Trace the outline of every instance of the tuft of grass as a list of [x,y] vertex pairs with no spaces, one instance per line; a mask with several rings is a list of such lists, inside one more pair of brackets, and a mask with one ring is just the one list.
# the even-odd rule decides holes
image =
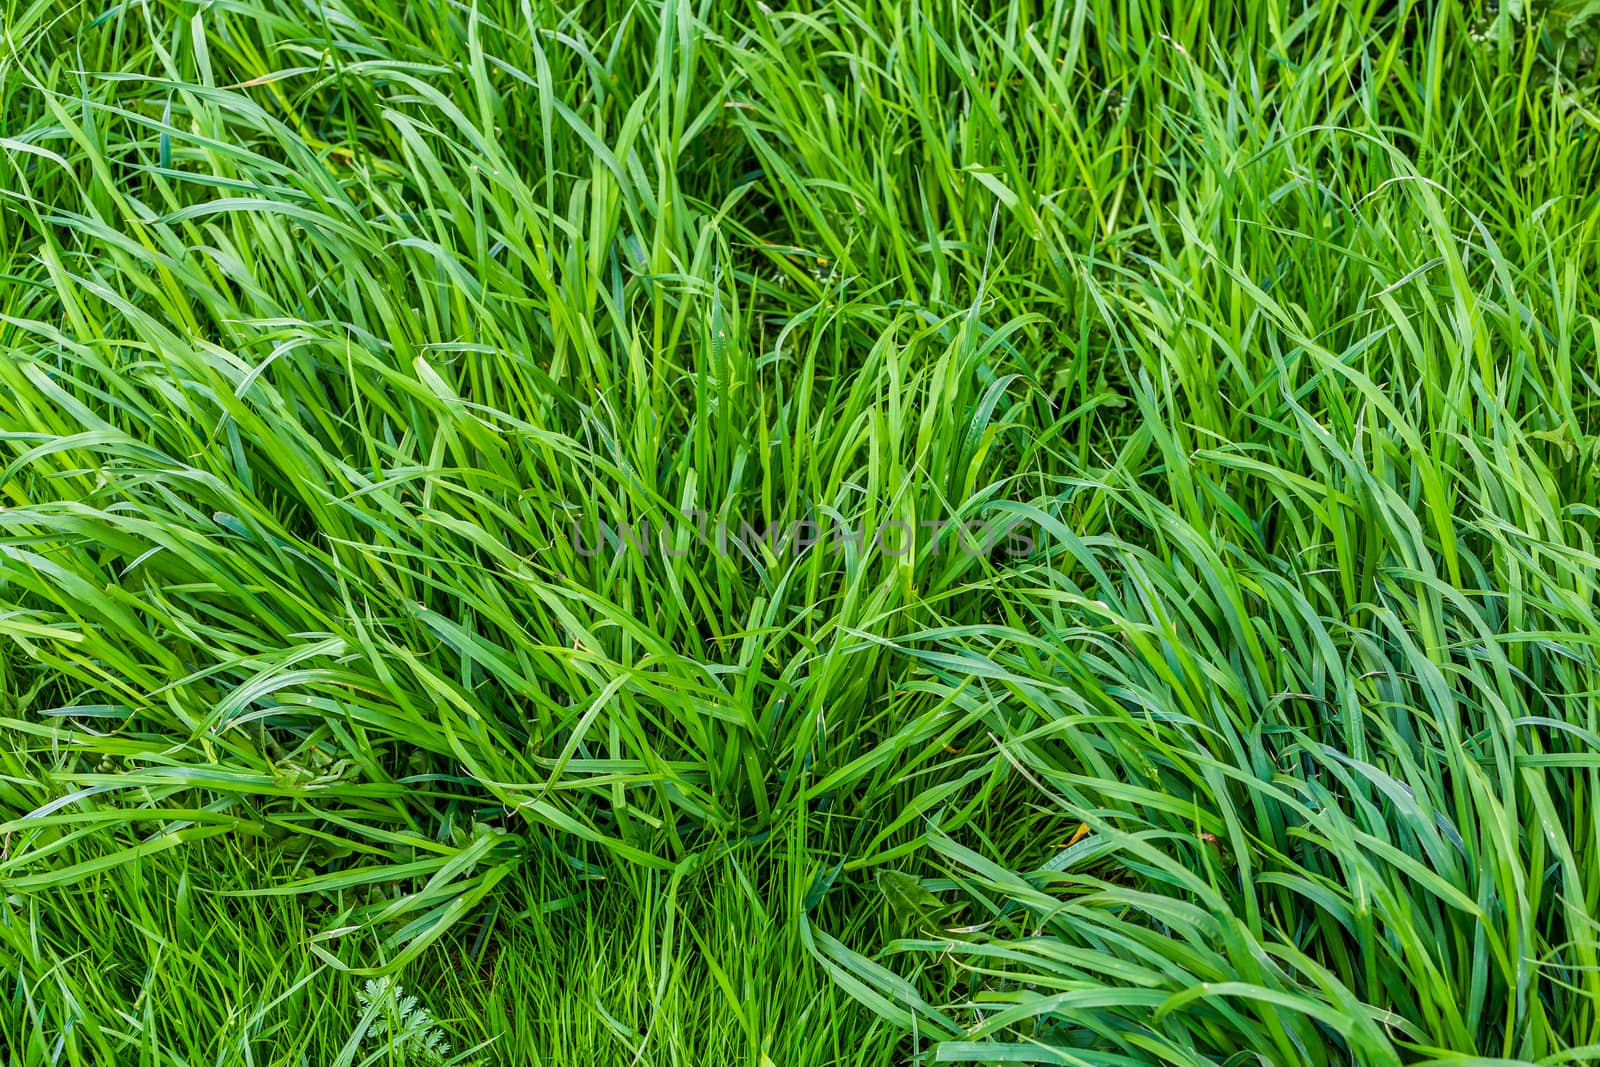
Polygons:
[[1600,1049],[1600,722],[1597,718],[1600,148],[1593,5],[1126,1],[726,4],[672,0],[445,4],[0,0],[0,1046],[13,1064],[426,1062],[625,1063],[1029,1062],[1095,1064],[1586,1062]]

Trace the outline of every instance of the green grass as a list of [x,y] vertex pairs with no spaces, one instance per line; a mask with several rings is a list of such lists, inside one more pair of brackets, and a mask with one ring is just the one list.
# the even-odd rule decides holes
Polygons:
[[[11,1065],[430,1063],[420,1044],[380,1038],[409,1021],[450,1041],[454,1062],[790,1065],[927,1061],[1128,1065],[1584,1063],[1600,1056],[1600,231],[1600,10],[1592,3],[1155,3],[1145,0],[807,3],[154,1],[101,7],[0,0],[0,1062]],[[977,552],[957,540],[964,523],[1020,537]],[[760,538],[801,519],[818,524],[820,544]]]

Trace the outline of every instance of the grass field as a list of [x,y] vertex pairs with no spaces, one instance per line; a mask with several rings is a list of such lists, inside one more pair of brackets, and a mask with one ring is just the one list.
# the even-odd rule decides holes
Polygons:
[[1260,2],[539,0],[0,0],[0,1064],[47,1065],[746,1064],[1057,1063],[1076,1067],[1594,1063],[1600,1055],[1600,12],[1595,0]]

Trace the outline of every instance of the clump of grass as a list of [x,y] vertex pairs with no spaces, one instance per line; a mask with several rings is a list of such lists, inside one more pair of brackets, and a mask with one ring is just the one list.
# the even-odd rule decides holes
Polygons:
[[[1600,141],[1583,11],[1509,7],[1484,39],[1481,14],[1448,4],[1166,6],[1134,0],[966,5],[477,4],[30,4],[0,8],[0,722],[0,931],[15,989],[1,1016],[27,1062],[333,1062],[396,974],[440,1012],[417,1029],[511,1057],[679,1062],[734,1044],[756,1064],[880,1058],[1088,1063],[1579,1061],[1597,1046],[1594,662]],[[1016,528],[1027,546],[964,550],[963,530]],[[769,538],[800,520],[849,537]],[[277,1022],[285,1004],[311,1014],[307,1037]],[[234,947],[220,972],[203,940]],[[165,964],[203,991],[181,998]],[[233,986],[273,990],[248,1008]]]

